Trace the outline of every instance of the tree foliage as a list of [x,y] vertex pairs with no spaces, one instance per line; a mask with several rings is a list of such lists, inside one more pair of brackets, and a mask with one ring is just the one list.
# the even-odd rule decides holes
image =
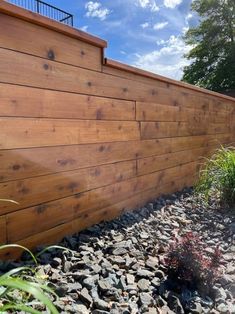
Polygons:
[[193,47],[185,57],[193,62],[184,68],[184,74],[182,80],[186,82],[212,90],[217,91],[224,91],[235,90],[235,0],[194,0],[192,3],[192,10],[196,12],[199,17],[199,26],[190,28],[184,36],[185,43]]

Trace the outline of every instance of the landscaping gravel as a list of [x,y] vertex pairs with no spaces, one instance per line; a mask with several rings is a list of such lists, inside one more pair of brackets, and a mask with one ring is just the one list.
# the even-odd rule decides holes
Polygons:
[[[207,208],[195,201],[190,188],[183,191],[169,196],[159,198],[143,207],[132,212],[123,214],[120,218],[96,225],[78,234],[65,238],[60,245],[70,248],[75,252],[54,250],[43,254],[40,259],[41,264],[38,268],[42,276],[46,277],[60,298],[54,302],[60,313],[69,313],[84,314],[88,313],[101,314],[110,313],[114,314],[145,313],[153,314],[182,313],[235,313],[235,248],[234,237],[235,221],[232,215],[228,211],[218,210],[214,204]],[[174,236],[183,234],[188,231],[194,231],[207,245],[207,251],[213,250],[218,244],[222,253],[222,257],[220,269],[221,275],[214,286],[210,295],[202,295],[197,291],[191,291],[187,288],[182,288],[180,294],[172,291],[166,275],[166,268],[164,261],[168,247]]]

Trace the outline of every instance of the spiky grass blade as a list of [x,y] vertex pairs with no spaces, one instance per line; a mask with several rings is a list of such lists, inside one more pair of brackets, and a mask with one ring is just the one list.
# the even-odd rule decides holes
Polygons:
[[5,278],[0,277],[0,286],[2,286],[20,290],[28,293],[32,295],[37,299],[40,301],[50,310],[51,314],[59,314],[57,310],[49,298],[43,293],[42,289],[30,282],[17,278],[13,278],[9,277],[10,278]]
[[210,159],[208,159],[200,172],[199,180],[195,188],[196,193],[203,195],[206,201],[208,201],[211,195],[215,194],[219,195],[220,199],[225,203],[231,206],[235,205],[235,147],[222,147],[217,150]]
[[71,250],[62,246],[54,245],[46,247],[38,253],[36,254],[36,258],[37,258],[41,255],[45,253],[47,251],[54,249],[59,249],[64,251],[68,251],[72,253],[73,253],[75,252]]
[[0,250],[8,249],[9,248],[19,248],[27,252],[32,258],[36,265],[38,264],[37,260],[34,254],[27,248],[23,246],[16,244],[5,244],[7,245],[2,245],[0,246]]

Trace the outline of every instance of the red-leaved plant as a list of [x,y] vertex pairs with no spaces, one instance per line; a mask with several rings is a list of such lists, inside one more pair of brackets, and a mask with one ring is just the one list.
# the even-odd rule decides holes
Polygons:
[[210,254],[204,251],[205,245],[200,241],[199,237],[196,236],[191,232],[184,234],[181,238],[175,238],[173,242],[170,246],[165,263],[167,267],[168,271],[168,278],[173,280],[181,285],[185,285],[191,288],[200,290],[202,292],[209,292],[213,284],[219,275],[219,267],[221,254],[218,246],[214,251],[214,252]]

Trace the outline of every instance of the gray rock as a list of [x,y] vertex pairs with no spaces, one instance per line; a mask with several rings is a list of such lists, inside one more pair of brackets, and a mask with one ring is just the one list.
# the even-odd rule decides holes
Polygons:
[[145,269],[138,269],[137,274],[137,276],[144,278],[150,278],[154,277],[154,273]]
[[94,277],[91,276],[83,280],[83,286],[84,286],[89,290],[91,290],[95,285],[95,281]]
[[229,310],[228,304],[227,306],[225,303],[221,303],[217,306],[216,310],[217,308],[218,312],[222,314],[222,313],[226,314],[230,313]]
[[117,289],[121,289],[123,291],[127,290],[126,289],[127,284],[126,286],[125,276],[121,276],[120,280],[119,281],[117,286],[116,287]]
[[117,256],[124,255],[129,252],[128,251],[128,250],[124,248],[120,247],[121,248],[115,248],[112,252],[113,255],[119,255]]
[[98,285],[99,289],[103,292],[105,292],[111,289],[112,288],[112,284],[111,284],[110,280],[106,279],[107,280],[100,280],[98,281]]
[[155,270],[159,263],[159,261],[157,257],[149,257],[145,264],[146,264],[146,266],[154,270]]
[[89,314],[90,312],[85,305],[79,304],[74,304],[75,313],[80,314]]
[[152,279],[151,284],[155,287],[159,287],[161,283],[160,279],[156,277]]
[[65,273],[69,272],[72,267],[73,263],[72,265],[72,262],[68,261],[65,261],[63,264],[63,272]]
[[235,282],[234,282],[230,284],[227,289],[231,294],[234,299],[235,299]]
[[214,296],[216,302],[218,302],[218,300],[226,300],[227,295],[226,294],[225,290],[221,287],[220,288],[215,286],[212,288],[212,292]]
[[[111,260],[112,260],[112,263],[115,263],[119,265],[125,265],[126,264],[126,260],[120,256],[113,256]],[[121,254],[116,254],[119,255],[123,255]]]
[[135,276],[131,274],[127,274],[126,276],[126,280],[128,285],[133,285],[135,282]]
[[110,307],[109,303],[106,302],[106,301],[99,299],[101,298],[96,298],[94,301],[94,306],[98,309],[103,310],[105,311],[110,309]]
[[74,282],[76,283],[67,283],[68,292],[74,292],[74,291],[76,292],[81,290],[82,289],[82,285],[78,282]]
[[57,286],[56,287],[55,292],[59,297],[63,297],[67,294],[68,290],[69,289],[67,284],[65,283],[61,283]]
[[147,291],[149,290],[150,282],[149,280],[142,278],[144,279],[140,279],[137,284],[139,289],[142,291]]
[[87,289],[85,288],[84,287],[81,291],[79,296],[82,302],[83,302],[89,306],[91,305],[93,301]]
[[143,305],[149,306],[153,303],[153,299],[152,297],[149,293],[143,292],[141,294],[140,292],[139,299],[140,305],[145,306]]
[[224,274],[224,275],[220,277],[218,281],[223,287],[234,282],[235,280],[235,278],[231,278],[233,277],[230,275]]

